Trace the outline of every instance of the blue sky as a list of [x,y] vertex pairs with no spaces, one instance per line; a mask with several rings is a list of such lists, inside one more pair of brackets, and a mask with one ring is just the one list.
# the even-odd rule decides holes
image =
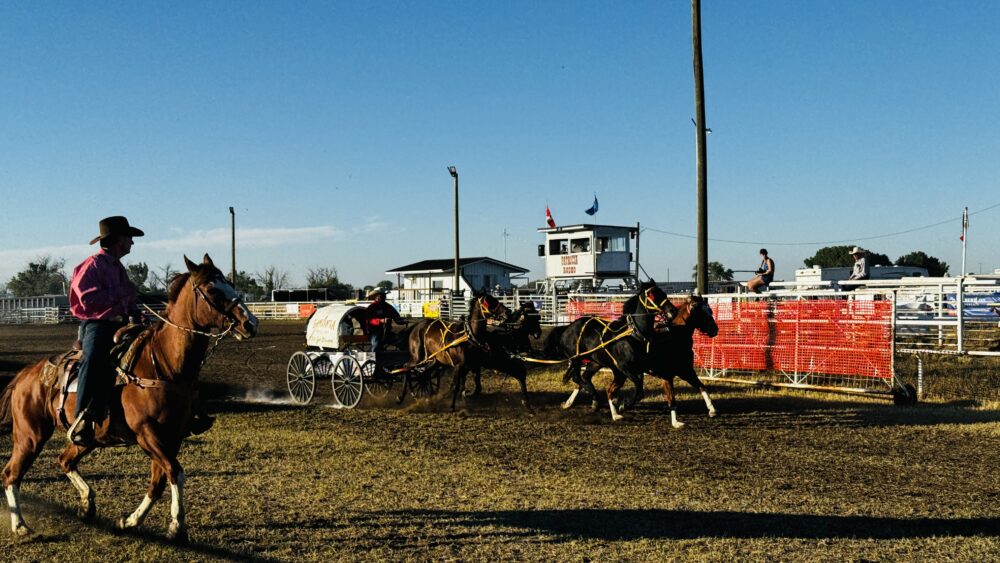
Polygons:
[[[452,183],[446,165],[460,169],[462,254],[504,257],[504,229],[508,230],[507,260],[541,274],[535,251],[547,202],[559,224],[581,223],[595,191],[600,199],[599,223],[649,226],[642,239],[643,267],[659,280],[689,279],[696,252],[694,239],[659,233],[695,234],[695,177],[690,8],[689,2],[396,2],[2,3],[0,19],[0,281],[6,281],[36,255],[66,258],[68,269],[88,254],[100,217],[122,213],[147,232],[125,262],[145,261],[155,268],[207,253],[228,265],[229,205],[237,208],[238,268],[252,273],[276,265],[300,285],[308,268],[334,266],[350,284],[373,284],[388,269],[418,260],[452,256]],[[735,269],[754,269],[764,242],[785,279],[823,244],[798,244],[846,240],[894,257],[921,249],[959,269],[961,208],[975,212],[1000,202],[1000,87],[1000,41],[996,33],[1000,2],[715,2],[703,4],[703,33],[709,140],[710,237],[735,242],[710,242],[709,257]],[[1000,207],[971,216],[968,270],[1000,268]],[[949,224],[897,236],[869,238],[951,219]]]

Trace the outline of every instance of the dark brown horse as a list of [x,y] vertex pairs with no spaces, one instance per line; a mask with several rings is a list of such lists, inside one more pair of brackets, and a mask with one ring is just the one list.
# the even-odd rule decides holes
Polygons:
[[[121,529],[138,528],[169,482],[171,490],[171,522],[168,533],[171,540],[184,541],[187,537],[183,499],[184,472],[177,458],[183,437],[187,435],[192,413],[192,401],[199,371],[212,342],[230,332],[238,339],[251,338],[257,333],[258,321],[206,254],[202,264],[196,264],[185,258],[188,272],[175,277],[168,291],[169,300],[165,320],[151,328],[152,333],[139,353],[131,373],[134,380],[120,390],[120,407],[114,407],[125,424],[112,424],[112,416],[103,421],[95,434],[100,447],[136,442],[152,460],[150,485],[146,496],[134,512],[118,521]],[[55,429],[64,426],[57,413],[58,384],[43,376],[47,361],[42,360],[20,371],[0,397],[0,425],[13,424],[13,450],[2,474],[14,535],[30,535],[21,513],[19,503],[19,486],[25,474]],[[79,493],[81,501],[80,515],[86,520],[95,515],[94,493],[78,471],[78,463],[94,448],[69,444],[59,457],[58,464]],[[66,400],[66,412],[76,412],[74,393]]]
[[[651,374],[663,380],[664,396],[671,412],[671,423],[674,428],[680,428],[685,425],[677,419],[673,381],[674,377],[679,377],[700,392],[706,404],[709,417],[715,417],[717,413],[705,386],[698,377],[694,367],[693,334],[697,330],[712,338],[718,334],[719,329],[710,306],[699,296],[693,296],[678,307],[676,315],[669,323],[669,331],[656,330],[649,343],[646,370]],[[591,363],[581,377],[585,383],[584,387],[594,388],[591,380],[601,366]],[[642,387],[640,381],[632,380],[638,389]],[[635,401],[631,401],[620,410],[633,406]]]
[[677,310],[660,288],[651,280],[640,285],[638,292],[623,304],[623,313],[617,320],[610,321],[594,316],[581,317],[566,327],[552,332],[547,339],[546,355],[551,358],[565,358],[570,362],[563,381],[573,380],[578,386],[562,405],[564,409],[571,408],[581,389],[586,389],[597,396],[589,377],[580,377],[581,369],[586,362],[589,375],[603,367],[611,370],[615,377],[607,389],[607,397],[613,421],[622,420],[615,398],[627,378],[637,384],[632,403],[643,396],[642,375],[646,369],[650,339],[653,335],[655,319],[659,315],[671,320]]
[[[410,359],[408,368],[419,368],[427,370],[451,368],[452,378],[452,395],[451,410],[455,409],[458,396],[464,388],[467,375],[471,368],[481,365],[486,361],[487,320],[493,317],[503,322],[507,321],[511,314],[510,310],[491,295],[477,292],[473,294],[468,315],[464,322],[448,322],[438,319],[420,322],[411,332],[409,341]],[[403,378],[409,378],[408,372]],[[408,386],[404,380],[404,389]]]
[[482,391],[481,377],[483,369],[491,370],[502,373],[518,381],[522,395],[522,405],[530,410],[526,381],[527,367],[520,356],[530,356],[532,351],[531,338],[539,339],[542,333],[540,313],[531,301],[526,301],[513,312],[508,322],[496,328],[487,331],[485,346],[486,357],[482,363],[472,368],[475,388],[472,395],[479,395]]

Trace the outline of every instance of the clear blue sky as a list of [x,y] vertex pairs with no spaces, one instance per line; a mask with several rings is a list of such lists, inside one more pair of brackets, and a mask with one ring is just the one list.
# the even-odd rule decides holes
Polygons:
[[[147,232],[125,262],[145,261],[153,268],[208,253],[228,265],[229,205],[237,207],[238,269],[255,272],[273,264],[302,284],[307,268],[336,266],[345,281],[361,285],[384,279],[384,271],[416,260],[452,257],[452,184],[446,165],[460,169],[462,254],[503,257],[506,227],[508,260],[542,274],[535,252],[547,202],[559,224],[580,223],[596,191],[602,205],[597,221],[693,235],[696,227],[691,27],[689,2],[420,2],[0,3],[0,281],[6,281],[36,255],[66,258],[68,269],[86,255],[100,217],[122,213]],[[1000,37],[1000,3],[969,1],[706,2],[702,5],[709,139],[710,237],[748,243],[712,242],[709,257],[735,269],[755,269],[760,242],[767,242],[783,279],[824,244],[774,245],[848,240],[892,257],[920,249],[960,268],[960,209],[979,210],[1000,202]],[[695,240],[651,231],[642,234],[642,264],[656,279],[689,279],[696,255]],[[969,270],[1000,268],[1000,207],[971,217]],[[951,219],[947,224],[895,237],[867,238]]]

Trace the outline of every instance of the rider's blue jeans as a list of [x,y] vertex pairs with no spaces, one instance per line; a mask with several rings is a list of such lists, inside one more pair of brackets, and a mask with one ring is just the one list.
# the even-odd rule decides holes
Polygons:
[[88,419],[94,421],[103,420],[108,404],[108,399],[114,383],[114,371],[110,359],[110,351],[113,345],[114,334],[123,324],[115,321],[83,320],[80,327],[80,336],[84,356],[80,363],[77,388],[76,416],[79,416],[83,409],[88,407]]

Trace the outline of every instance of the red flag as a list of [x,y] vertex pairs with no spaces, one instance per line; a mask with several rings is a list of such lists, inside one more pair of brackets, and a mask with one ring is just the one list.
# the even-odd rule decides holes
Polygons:
[[550,211],[549,207],[546,205],[545,215],[546,217],[546,221],[549,227],[551,228],[555,228],[556,224],[554,220]]

